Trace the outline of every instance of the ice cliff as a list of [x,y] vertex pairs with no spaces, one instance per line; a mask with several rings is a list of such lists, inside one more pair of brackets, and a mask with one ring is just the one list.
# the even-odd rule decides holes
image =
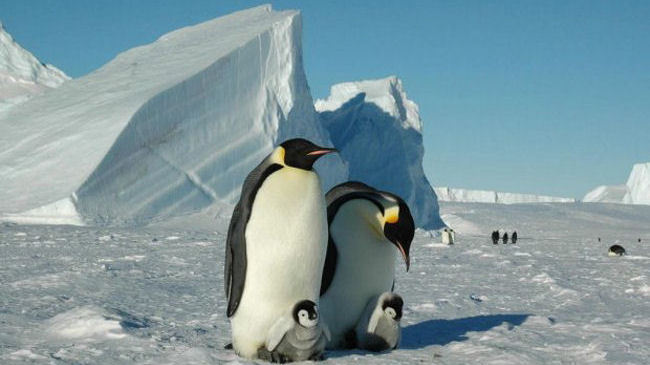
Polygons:
[[443,187],[435,187],[434,189],[440,201],[461,202],[491,203],[504,204],[533,203],[549,203],[553,202],[570,203],[577,201],[572,198],[565,198],[530,194],[508,193],[483,190],[473,190]]
[[18,44],[6,30],[1,22],[0,25],[0,114],[6,113],[9,108],[24,102],[28,100],[32,97],[52,88],[57,87],[70,78],[61,71],[52,65],[45,64],[40,61],[33,55]]
[[639,163],[634,165],[625,185],[600,186],[589,192],[585,196],[583,201],[588,202],[601,202],[650,205],[650,162],[646,163]]
[[316,101],[315,105],[323,124],[329,133],[335,147],[339,149],[342,157],[348,165],[350,180],[360,180],[380,189],[396,193],[406,200],[418,226],[427,229],[435,229],[444,226],[440,218],[436,196],[423,171],[422,164],[424,150],[422,142],[422,125],[417,105],[407,97],[400,80],[394,76],[383,79],[344,83],[331,86],[331,93],[327,99]]
[[[260,6],[166,34],[153,43],[126,51],[98,70],[10,110],[0,118],[0,211],[6,220],[36,223],[134,224],[184,215],[217,204],[230,205],[237,200],[244,177],[278,143],[290,137],[304,137],[326,146],[332,145],[327,132],[319,123],[303,70],[301,42],[301,19],[298,11],[273,11],[270,6]],[[317,167],[327,188],[347,178],[346,166],[338,156],[322,158]],[[40,75],[32,75],[35,80],[44,80]]]

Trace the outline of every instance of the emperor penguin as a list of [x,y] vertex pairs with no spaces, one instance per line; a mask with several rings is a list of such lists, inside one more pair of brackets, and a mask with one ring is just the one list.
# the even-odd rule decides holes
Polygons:
[[277,319],[270,330],[264,347],[258,350],[258,357],[263,360],[282,363],[293,361],[318,360],[322,359],[325,346],[329,338],[329,332],[326,325],[319,319],[317,307],[313,301],[307,300],[302,300],[295,305],[290,313]]
[[398,294],[390,292],[385,292],[380,295],[373,297],[368,303],[359,322],[356,327],[356,335],[357,347],[365,350],[377,352],[394,349],[398,347],[401,336],[401,332],[400,321],[402,316],[403,304],[403,299]]
[[609,256],[622,256],[626,254],[626,252],[624,248],[620,245],[617,244],[613,245],[609,248],[608,253]]
[[393,289],[394,283],[396,256],[400,254],[405,261],[407,272],[410,265],[409,251],[415,228],[414,222],[409,209],[404,200],[393,194],[377,190],[365,184],[353,181],[341,184],[333,188],[326,194],[329,231],[329,239],[321,288],[320,308],[322,317],[329,327],[332,337],[328,345],[329,349],[355,348],[355,328],[369,300],[374,297]]
[[274,323],[300,300],[310,300],[318,304],[320,284],[327,246],[328,231],[325,200],[319,177],[312,167],[318,158],[337,150],[330,148],[320,147],[304,139],[292,139],[284,142],[276,148],[248,175],[243,184],[240,200],[234,208],[227,235],[224,281],[225,290],[228,301],[227,314],[231,323],[233,349],[240,356],[251,359],[257,358],[258,349],[264,346],[267,334]]

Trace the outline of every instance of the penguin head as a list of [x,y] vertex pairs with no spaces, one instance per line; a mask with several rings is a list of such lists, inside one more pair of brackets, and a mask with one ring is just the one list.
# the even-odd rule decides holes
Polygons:
[[318,316],[317,305],[313,301],[307,300],[302,300],[295,305],[293,309],[293,317],[296,323],[297,323],[303,327],[308,328],[314,327],[318,322]]
[[381,299],[381,307],[385,315],[392,319],[396,321],[400,321],[403,313],[403,299],[399,295],[392,293],[388,293],[388,295],[383,295]]
[[278,162],[287,166],[293,167],[306,170],[311,170],[315,162],[322,156],[333,152],[337,152],[337,150],[333,148],[320,147],[305,139],[299,138],[295,138],[283,142],[274,152],[274,157]]
[[395,245],[400,252],[406,264],[407,271],[409,270],[410,264],[410,258],[409,254],[410,246],[414,236],[415,230],[415,226],[413,218],[407,205],[404,200],[393,194],[382,192],[381,194],[388,203],[384,206],[383,223],[383,233],[386,238]]

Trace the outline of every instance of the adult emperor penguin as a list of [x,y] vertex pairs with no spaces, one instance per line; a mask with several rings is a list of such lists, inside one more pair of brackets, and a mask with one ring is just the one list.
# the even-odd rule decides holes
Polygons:
[[312,168],[314,161],[336,149],[320,147],[304,139],[291,139],[282,143],[250,173],[244,181],[240,199],[233,212],[227,236],[224,284],[228,302],[227,315],[231,320],[232,345],[238,355],[251,359],[256,357],[259,348],[264,346],[267,334],[275,321],[301,300],[309,300],[318,303],[321,278],[327,245],[327,221],[325,200],[318,175]]
[[400,321],[402,316],[403,304],[403,299],[398,294],[390,292],[385,292],[378,296],[373,297],[368,303],[356,328],[356,335],[357,347],[366,350],[378,352],[397,348],[401,337],[401,332]]
[[327,348],[334,349],[355,347],[355,337],[354,330],[369,300],[384,292],[391,291],[394,285],[395,261],[397,253],[401,253],[408,269],[410,264],[409,251],[415,228],[413,219],[406,203],[396,195],[380,191],[360,182],[346,182],[335,187],[326,194],[329,231],[329,239],[321,289],[320,309],[322,317],[329,327],[332,338]]
[[319,319],[317,307],[315,303],[309,300],[302,300],[296,304],[290,312],[276,320],[270,330],[267,338],[265,347],[258,350],[258,357],[264,360],[283,363],[290,361],[294,361],[317,360],[322,359],[325,346],[329,338],[329,333],[326,325]]

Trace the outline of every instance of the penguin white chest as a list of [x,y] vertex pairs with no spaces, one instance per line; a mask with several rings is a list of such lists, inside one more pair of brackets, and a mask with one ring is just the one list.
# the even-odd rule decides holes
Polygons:
[[234,348],[243,355],[251,358],[264,343],[267,333],[274,322],[298,301],[306,299],[318,302],[318,298],[327,242],[327,223],[325,201],[318,176],[314,172],[288,167],[284,167],[269,176],[260,187],[256,195],[245,233],[247,265],[245,283],[240,304],[235,315],[231,318]]
[[[353,204],[347,204],[341,207],[330,228],[338,252],[336,268],[332,283],[321,299],[321,308],[322,316],[328,325],[332,335],[331,347],[336,348],[341,346],[347,332],[356,326],[369,300],[373,297],[390,290],[394,279],[397,250],[383,235],[363,220],[362,216],[355,211]],[[365,205],[372,204],[361,200],[358,204]]]

